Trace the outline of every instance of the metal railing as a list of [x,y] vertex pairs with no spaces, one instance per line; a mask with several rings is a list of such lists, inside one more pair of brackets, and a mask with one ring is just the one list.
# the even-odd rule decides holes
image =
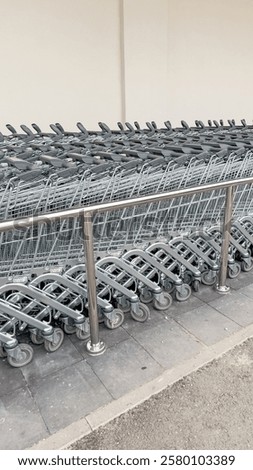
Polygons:
[[177,190],[118,201],[93,205],[93,206],[74,208],[56,212],[47,213],[31,217],[9,220],[0,222],[0,232],[12,230],[18,227],[27,227],[42,223],[63,219],[81,217],[84,237],[84,249],[86,262],[85,264],[86,268],[88,299],[88,306],[90,325],[90,339],[86,346],[89,354],[94,355],[102,354],[105,350],[105,345],[99,338],[99,326],[97,308],[96,283],[94,256],[93,227],[93,223],[92,219],[94,214],[147,204],[148,203],[154,203],[172,199],[179,197],[188,196],[209,191],[226,189],[226,196],[222,235],[221,260],[218,285],[216,287],[217,291],[223,294],[229,292],[229,287],[226,286],[228,255],[233,205],[233,196],[234,188],[239,185],[253,184],[253,177],[237,179]]

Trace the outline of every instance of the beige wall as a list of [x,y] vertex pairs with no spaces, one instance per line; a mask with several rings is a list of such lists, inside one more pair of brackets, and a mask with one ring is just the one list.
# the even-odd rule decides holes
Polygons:
[[119,119],[138,120],[143,124],[148,120],[154,119],[160,124],[168,118],[176,125],[182,118],[193,124],[194,119],[223,118],[245,118],[252,121],[252,106],[251,91],[253,80],[253,62],[251,58],[251,46],[253,42],[253,0],[148,0],[11,0],[0,0],[1,108],[0,130],[7,121],[15,124],[37,122],[45,129],[50,122],[59,121],[69,128],[73,128],[79,119],[89,128],[96,127],[97,121],[103,120],[113,127]]
[[0,12],[1,104],[1,123],[11,122],[15,124],[36,122],[45,127],[48,123],[59,121],[68,127],[75,127],[76,122],[80,120],[91,128],[100,120],[104,120],[113,125],[121,112],[120,79],[119,12],[119,0],[0,0]]
[[168,31],[168,114],[178,121],[183,117],[187,120],[216,118],[232,118],[239,119],[244,117],[252,122],[253,114],[252,86],[253,80],[253,63],[252,56],[253,34],[253,0],[169,0]]
[[127,119],[131,121],[140,120],[143,124],[153,119],[162,121],[168,118],[168,0],[124,0],[125,48],[125,72],[126,94],[126,113]]

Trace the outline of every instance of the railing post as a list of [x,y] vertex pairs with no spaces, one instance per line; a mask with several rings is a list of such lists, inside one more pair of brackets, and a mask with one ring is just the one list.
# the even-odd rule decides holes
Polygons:
[[83,222],[84,247],[85,255],[85,260],[87,281],[88,303],[88,309],[90,324],[90,339],[86,345],[87,350],[90,355],[97,355],[102,354],[105,350],[105,344],[99,340],[99,327],[97,305],[96,282],[94,255],[93,232],[92,213],[84,213],[82,218]]
[[231,185],[227,188],[226,192],[225,209],[223,225],[223,229],[221,251],[221,262],[219,276],[219,281],[216,287],[217,292],[221,294],[226,294],[230,291],[230,287],[226,285],[227,274],[228,260],[228,255],[230,238],[232,215],[234,186]]

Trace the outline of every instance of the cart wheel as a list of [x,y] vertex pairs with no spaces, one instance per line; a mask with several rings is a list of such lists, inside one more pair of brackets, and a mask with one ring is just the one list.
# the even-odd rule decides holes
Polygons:
[[18,359],[15,358],[11,356],[7,356],[7,360],[10,366],[11,365],[12,367],[16,367],[16,368],[24,366],[28,364],[32,361],[33,355],[33,348],[29,345],[25,343],[18,344],[22,354],[21,355],[22,357]]
[[139,296],[140,302],[144,303],[142,304],[147,304],[151,302],[153,300],[153,296],[151,292],[149,290],[147,294],[140,294]]
[[63,326],[63,330],[67,335],[71,335],[75,333],[76,333],[77,329],[76,330],[76,326],[68,324],[65,324],[64,322]]
[[241,267],[239,263],[235,263],[233,267],[234,268],[228,267],[228,277],[232,279],[236,278],[240,273],[241,271]]
[[56,337],[56,341],[54,342],[50,342],[49,340],[45,339],[44,342],[44,346],[47,352],[54,352],[59,349],[63,342],[64,338],[64,332],[59,328],[55,328],[54,333]]
[[7,354],[3,347],[1,345],[0,348],[0,358],[4,358],[8,355]]
[[253,266],[252,258],[250,258],[247,263],[245,260],[242,260],[241,263],[241,270],[245,272],[248,272],[252,270]]
[[[129,301],[128,304],[122,305],[121,304],[117,302],[117,308],[123,312],[124,313],[128,313],[130,310],[130,305]],[[104,320],[104,315],[103,317],[103,322]]]
[[217,281],[217,277],[216,275],[213,277],[210,271],[203,271],[201,275],[201,280],[204,285],[210,286],[214,285]]
[[154,299],[153,304],[153,305],[156,310],[162,311],[167,309],[171,306],[172,302],[172,298],[170,294],[166,292],[163,293],[164,299],[164,300],[162,303],[157,301],[158,300]]
[[140,322],[144,322],[148,319],[150,314],[150,310],[149,310],[148,306],[142,303],[139,303],[139,305],[138,312],[131,311],[131,315],[134,320]]
[[191,285],[190,284],[192,283],[193,279],[193,275],[191,271],[187,270],[184,273],[183,277],[184,283]]
[[99,310],[98,312],[98,322],[100,323],[104,323],[104,317],[103,312],[102,314]]
[[35,332],[31,332],[30,335],[30,339],[32,343],[36,345],[40,345],[44,343],[44,338],[37,333],[39,332],[33,333]]
[[79,340],[88,340],[90,337],[90,332],[84,331],[77,328],[76,331],[76,335]]
[[172,293],[175,287],[175,286],[173,282],[168,279],[170,278],[166,278],[164,282],[163,287],[166,292],[170,294]]
[[107,318],[105,318],[104,322],[105,326],[109,329],[115,329],[121,326],[124,320],[124,314],[122,310],[120,309],[114,309],[113,313],[117,316],[116,317],[114,320],[110,320]]
[[192,283],[192,287],[195,292],[198,292],[199,291],[200,281],[195,279]]
[[176,300],[180,302],[185,301],[189,299],[191,295],[191,287],[187,284],[183,284],[182,288],[183,286],[182,292],[177,290],[176,289],[175,294]]

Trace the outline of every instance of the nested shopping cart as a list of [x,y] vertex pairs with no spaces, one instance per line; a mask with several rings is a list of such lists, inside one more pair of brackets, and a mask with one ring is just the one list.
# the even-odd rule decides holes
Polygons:
[[[21,125],[21,130],[16,130],[11,124],[7,124],[8,134],[0,134],[0,221],[17,220],[14,231],[0,233],[1,253],[0,288],[0,355],[6,357],[12,366],[19,367],[31,362],[35,345],[43,344],[48,353],[59,349],[64,339],[64,334],[74,334],[82,341],[86,341],[90,334],[88,292],[84,250],[83,218],[50,220],[45,216],[40,224],[24,228],[18,219],[72,208],[87,207],[106,202],[118,201],[252,176],[253,172],[253,127],[244,120],[240,123],[209,120],[207,124],[197,120],[192,127],[184,121],[175,129],[168,120],[162,129],[153,121],[142,126],[139,122],[118,123],[118,130],[112,130],[105,123],[99,122],[100,130],[88,131],[80,121],[74,131],[66,131],[60,123],[50,124],[50,132],[43,132],[35,122],[31,126]],[[192,293],[198,290],[201,284],[212,285],[216,283],[222,256],[222,243],[221,226],[224,217],[225,195],[223,190],[213,190],[163,201],[96,214],[93,219],[94,259],[97,283],[96,290],[99,318],[110,330],[124,326],[124,317],[129,314],[135,321],[146,322],[155,311],[167,312],[173,302],[187,301]],[[236,187],[234,194],[234,207],[228,258],[228,276],[232,278],[252,269],[253,241],[253,193],[251,185]]]

